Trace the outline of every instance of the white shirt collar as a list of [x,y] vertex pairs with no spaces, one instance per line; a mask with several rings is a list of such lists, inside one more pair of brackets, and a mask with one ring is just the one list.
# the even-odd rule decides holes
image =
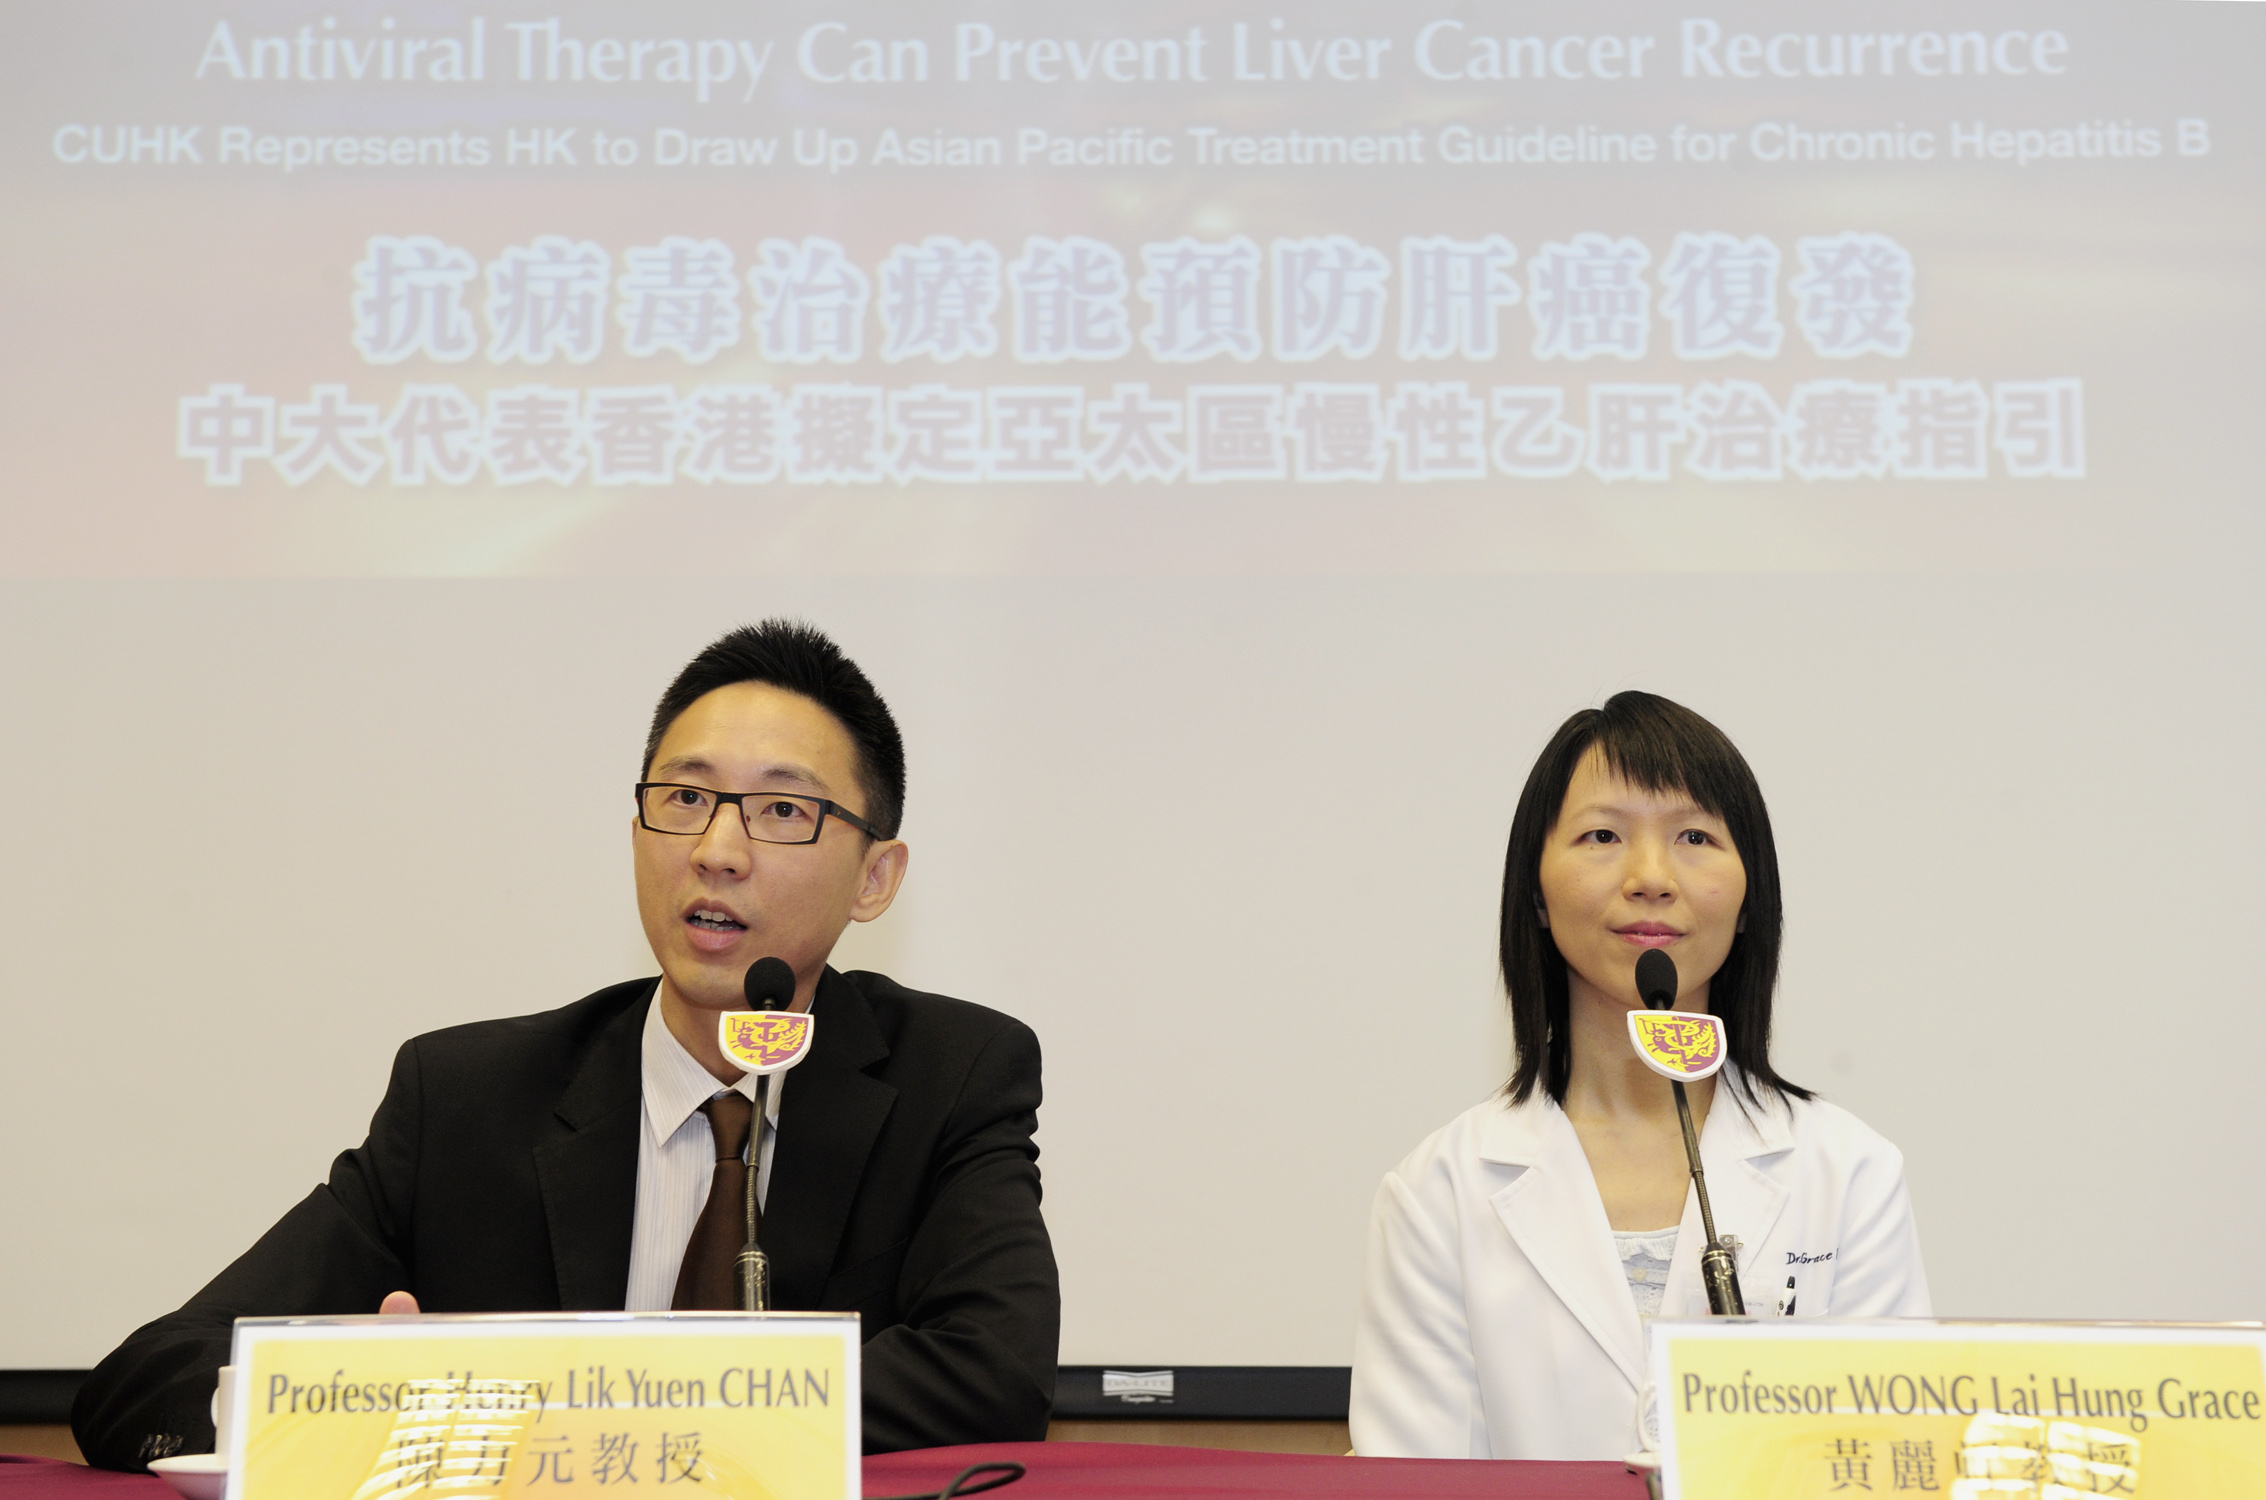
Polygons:
[[[641,1051],[642,1096],[646,1126],[656,1146],[665,1144],[704,1103],[728,1090],[670,1033],[662,1013],[657,985],[643,1029]],[[775,1128],[778,1119],[784,1076],[776,1077],[767,1100],[766,1119]],[[749,1073],[728,1087],[753,1101],[757,1098],[758,1075]]]

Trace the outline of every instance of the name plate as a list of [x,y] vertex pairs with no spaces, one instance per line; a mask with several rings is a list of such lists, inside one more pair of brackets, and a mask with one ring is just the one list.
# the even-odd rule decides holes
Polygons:
[[1667,1500],[1800,1500],[1824,1496],[1876,1496],[1883,1500],[2083,1500],[2106,1494],[2130,1500],[2251,1500],[2266,1495],[2266,1328],[2259,1325],[2012,1323],[1954,1321],[1715,1318],[1654,1321],[1648,1328],[1648,1367],[1661,1444],[1662,1492]]
[[853,1314],[700,1312],[242,1319],[234,1325],[232,1406],[221,1450],[229,1456],[228,1500],[441,1500],[445,1497],[730,1497],[734,1500],[857,1500],[860,1490],[859,1323]]

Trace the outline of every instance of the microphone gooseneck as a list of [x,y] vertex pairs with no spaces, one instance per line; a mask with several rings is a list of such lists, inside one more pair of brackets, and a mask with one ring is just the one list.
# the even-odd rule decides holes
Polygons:
[[[759,1245],[760,1212],[758,1192],[763,1134],[767,1128],[771,1077],[767,1075],[759,1079],[750,1135],[744,1198],[745,1241],[736,1263],[740,1310],[758,1312],[769,1311],[770,1277],[767,1253]],[[743,992],[749,1008],[763,1013],[783,1009],[792,1003],[796,982],[792,967],[774,955],[755,960],[743,979]]]
[[[1701,1260],[1701,1272],[1712,1315],[1743,1315],[1745,1311],[1736,1273],[1734,1246],[1718,1237],[1713,1222],[1699,1145],[1684,1082],[1671,1080],[1706,1243]],[[1638,994],[1648,1009],[1665,1010],[1673,1006],[1679,987],[1679,975],[1671,955],[1660,949],[1648,949],[1640,955],[1634,968]]]

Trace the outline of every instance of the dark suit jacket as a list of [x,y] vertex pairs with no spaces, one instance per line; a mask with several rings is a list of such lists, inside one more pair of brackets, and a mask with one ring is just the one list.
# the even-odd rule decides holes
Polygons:
[[[181,1309],[137,1330],[92,1373],[73,1406],[73,1432],[90,1463],[136,1469],[152,1457],[209,1446],[215,1371],[228,1360],[234,1317],[372,1313],[389,1290],[409,1288],[428,1312],[620,1310],[626,1298],[639,1150],[642,1028],[656,979],[616,985],[557,1011],[431,1032],[403,1046],[365,1144],[338,1157],[329,1178]],[[763,1220],[776,1306],[786,1310],[854,1310],[862,1316],[865,1451],[1044,1437],[1055,1377],[1059,1318],[1058,1278],[1044,1222],[1033,1132],[1041,1094],[1038,1040],[1021,1022],[972,1004],[908,990],[879,974],[827,970],[815,996],[816,1037],[785,1095]]]

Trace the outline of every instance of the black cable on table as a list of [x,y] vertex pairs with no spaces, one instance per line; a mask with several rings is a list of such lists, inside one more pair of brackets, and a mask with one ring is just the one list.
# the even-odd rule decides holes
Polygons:
[[[1007,1485],[1025,1476],[1027,1471],[1024,1465],[1010,1461],[991,1461],[974,1465],[965,1470],[939,1491],[914,1495],[883,1497],[868,1497],[868,1500],[958,1500],[958,1497],[975,1495]],[[976,1476],[987,1474],[991,1476],[973,1484],[968,1482]]]

